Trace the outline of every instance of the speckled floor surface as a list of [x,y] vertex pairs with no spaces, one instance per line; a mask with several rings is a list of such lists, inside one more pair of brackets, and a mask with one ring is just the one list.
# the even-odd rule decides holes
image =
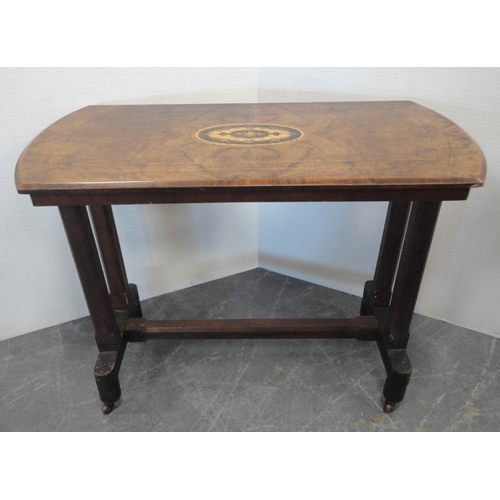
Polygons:
[[[120,374],[123,400],[110,415],[103,415],[93,376],[93,368],[97,355],[91,322],[88,317],[0,342],[0,431],[382,431],[500,431],[500,346],[497,339],[415,314],[408,351],[413,367],[413,375],[404,400],[390,416],[381,411],[384,368],[375,343],[352,340],[262,340],[154,341],[128,344]],[[360,298],[260,269],[251,271],[142,302],[144,315],[150,318],[346,317],[358,315]]]

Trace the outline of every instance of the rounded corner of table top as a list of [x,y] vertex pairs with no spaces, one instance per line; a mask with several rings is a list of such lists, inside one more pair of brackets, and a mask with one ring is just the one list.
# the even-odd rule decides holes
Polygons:
[[[352,102],[184,105],[90,105],[68,114],[49,126],[33,139],[20,156],[15,169],[16,188],[20,194],[79,191],[120,191],[156,188],[166,189],[249,188],[297,189],[318,186],[335,189],[348,187],[360,190],[378,188],[472,188],[483,186],[486,175],[486,161],[480,147],[463,129],[439,113],[412,101],[374,101],[370,102]],[[207,141],[207,132],[214,135]],[[287,139],[295,131],[297,135]]]

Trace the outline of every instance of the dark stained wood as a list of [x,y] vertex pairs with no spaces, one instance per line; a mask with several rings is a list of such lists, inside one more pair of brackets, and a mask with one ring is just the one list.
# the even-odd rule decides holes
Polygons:
[[94,368],[94,375],[100,398],[104,404],[103,409],[104,414],[112,411],[114,404],[121,398],[121,389],[119,381],[119,373],[124,355],[126,346],[126,342],[122,341],[118,351],[110,351],[100,352]]
[[388,311],[387,321],[382,331],[384,343],[388,349],[406,349],[409,337],[409,331],[416,303],[421,282],[432,240],[441,204],[440,202],[413,202],[404,243],[401,255],[391,301]]
[[128,295],[128,282],[122,254],[117,233],[111,206],[105,205],[103,206],[91,206],[90,210],[95,231],[107,278],[113,309],[118,310],[129,310],[131,306],[131,301]]
[[409,202],[391,202],[389,205],[374,277],[373,302],[373,307],[387,307],[390,301],[393,282],[396,274],[398,260],[401,248],[403,244],[404,236],[411,205]]
[[410,202],[395,201],[389,203],[388,209],[373,280],[365,283],[362,301],[360,311],[360,315],[370,315],[374,313],[374,308],[388,307],[390,301],[394,279],[396,274],[399,256],[404,239],[406,226],[411,205]]
[[129,315],[132,317],[142,317],[142,308],[139,297],[137,285],[130,283],[128,289],[128,296],[131,303],[131,306],[129,310]]
[[378,345],[387,375],[383,390],[383,394],[385,399],[384,410],[387,414],[393,411],[395,404],[401,402],[404,398],[407,387],[409,383],[412,371],[412,365],[405,349],[387,349],[383,342],[379,340]]
[[[485,161],[481,150],[466,132],[446,118],[420,105],[406,101],[389,102],[361,102],[262,104],[168,105],[90,106],[72,113],[53,124],[32,141],[20,157],[16,170],[16,186],[20,193],[54,193],[98,190],[105,193],[166,188],[170,189],[228,187],[300,187],[323,186],[328,188],[355,187],[357,192],[379,188],[415,188],[447,186],[451,188],[468,188],[482,185],[485,177]],[[200,139],[198,133],[209,127],[238,125],[250,127],[258,124],[271,127],[269,131],[242,130],[225,134],[240,133],[241,144],[214,144]],[[298,139],[280,143],[258,143],[257,132],[273,138],[281,132],[271,130],[276,125],[297,129],[301,135]]]
[[[389,348],[386,339],[386,335],[382,334],[377,337],[377,342],[387,375],[383,390],[385,402],[383,406],[383,412],[390,413],[395,409],[395,405],[403,400],[409,383],[412,371],[412,366],[405,348],[397,349]],[[361,313],[368,316],[373,315],[379,324],[380,332],[387,332],[387,327],[388,315],[389,309],[388,305],[374,307],[374,281],[366,281],[361,308]]]
[[113,311],[98,253],[86,207],[75,206],[77,207],[60,207],[60,212],[87,304],[94,325],[99,351],[118,351],[121,343],[121,333]]
[[141,204],[162,203],[166,204],[187,203],[223,203],[246,202],[295,202],[370,201],[457,200],[466,200],[469,193],[469,188],[458,188],[450,186],[441,186],[437,188],[365,188],[361,190],[353,188],[301,187],[288,186],[280,188],[257,188],[253,187],[181,189],[160,189],[116,190],[109,192],[95,190],[58,192],[50,191],[30,195],[35,206],[71,206],[77,204],[92,205],[115,204]]
[[379,336],[380,330],[376,319],[372,315],[354,318],[334,319],[319,318],[307,319],[300,318],[294,319],[239,319],[229,320],[225,319],[215,320],[150,320],[143,318],[130,318],[127,322],[125,333],[127,341],[143,341],[153,339],[216,339],[239,338],[341,338],[354,338],[360,340],[376,340]]
[[[385,400],[383,407],[384,412],[389,413],[393,411],[396,404],[403,400],[412,372],[412,366],[406,351],[412,319],[422,278],[439,212],[441,201],[429,202],[395,203],[389,204],[374,280],[366,282],[361,307],[361,314],[374,315],[379,323],[381,334],[377,342],[387,374],[383,392]],[[396,269],[397,274],[393,294],[391,291]],[[400,250],[403,242],[403,247],[400,258]]]

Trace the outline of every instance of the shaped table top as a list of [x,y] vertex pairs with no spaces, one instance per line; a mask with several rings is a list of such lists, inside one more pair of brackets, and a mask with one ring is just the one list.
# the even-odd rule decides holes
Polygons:
[[260,104],[146,105],[114,105],[90,106],[71,113],[41,132],[22,153],[16,168],[16,186],[19,192],[33,194],[48,192],[128,190],[233,187],[276,188],[287,186],[352,187],[360,190],[378,188],[476,187],[483,185],[486,171],[484,156],[475,141],[457,125],[434,111],[409,101]]

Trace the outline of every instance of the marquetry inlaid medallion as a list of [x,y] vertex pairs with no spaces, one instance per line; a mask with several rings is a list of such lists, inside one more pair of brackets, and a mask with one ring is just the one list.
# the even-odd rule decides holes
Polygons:
[[201,130],[196,134],[197,138],[203,141],[217,144],[230,145],[262,145],[283,143],[293,141],[300,138],[304,135],[300,130],[290,127],[280,125],[268,124],[232,124],[206,128]]

